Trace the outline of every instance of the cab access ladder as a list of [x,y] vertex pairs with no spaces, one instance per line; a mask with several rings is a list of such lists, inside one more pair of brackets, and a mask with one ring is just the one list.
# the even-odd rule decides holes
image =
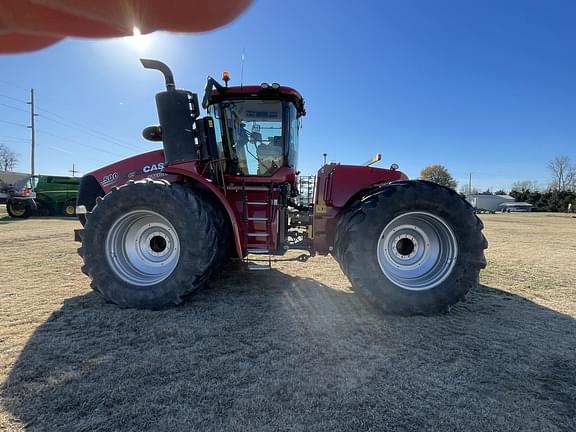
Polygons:
[[247,186],[242,182],[243,219],[245,226],[245,231],[247,250],[248,254],[263,255],[267,255],[267,260],[256,260],[259,262],[265,262],[265,264],[254,264],[255,260],[245,259],[248,264],[248,269],[253,271],[264,270],[270,270],[272,266],[271,250],[273,246],[273,238],[272,225],[275,219],[276,203],[273,196],[274,184],[256,187],[262,192],[266,192],[267,198],[252,199],[248,199]]

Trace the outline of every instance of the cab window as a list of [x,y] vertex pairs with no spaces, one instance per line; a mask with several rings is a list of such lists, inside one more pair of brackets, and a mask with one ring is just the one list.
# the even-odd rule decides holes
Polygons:
[[225,128],[223,133],[227,138],[231,158],[236,162],[238,173],[244,175],[270,176],[284,163],[283,134],[282,123],[283,105],[281,101],[256,100],[241,100],[222,103],[221,107]]

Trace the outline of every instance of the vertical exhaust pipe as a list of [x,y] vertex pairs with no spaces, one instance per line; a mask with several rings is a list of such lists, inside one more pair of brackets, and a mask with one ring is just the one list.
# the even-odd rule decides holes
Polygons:
[[160,92],[156,95],[156,103],[160,126],[161,138],[163,142],[165,159],[165,165],[169,165],[198,159],[193,126],[194,122],[199,115],[199,107],[197,94],[184,90],[176,89],[172,72],[167,65],[157,60],[147,59],[140,59],[144,68],[161,71],[165,79],[166,91]]
[[159,70],[165,77],[166,88],[169,92],[175,90],[175,86],[173,74],[169,67],[164,63],[157,60],[149,59],[139,59],[145,69]]

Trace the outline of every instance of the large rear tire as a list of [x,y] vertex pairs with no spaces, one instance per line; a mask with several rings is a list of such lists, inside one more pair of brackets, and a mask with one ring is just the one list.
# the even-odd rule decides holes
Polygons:
[[450,307],[463,298],[470,289],[477,286],[480,271],[487,264],[483,253],[488,244],[482,233],[483,225],[474,212],[473,208],[453,190],[426,181],[403,181],[389,184],[374,191],[345,210],[338,223],[335,242],[334,255],[355,289],[386,312],[403,315],[440,313],[448,311]]
[[198,288],[209,276],[216,266],[221,234],[214,223],[220,216],[215,214],[216,208],[199,193],[190,188],[175,184],[147,179],[142,181],[133,182],[113,190],[97,202],[92,212],[88,214],[79,253],[85,259],[82,271],[92,278],[91,287],[110,301],[121,306],[148,309],[158,309],[180,303],[183,297]]

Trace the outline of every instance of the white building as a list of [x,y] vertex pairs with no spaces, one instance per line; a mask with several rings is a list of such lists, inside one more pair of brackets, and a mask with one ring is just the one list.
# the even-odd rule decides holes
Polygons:
[[511,203],[515,202],[514,198],[510,196],[506,195],[486,195],[478,194],[476,195],[472,195],[467,199],[470,203],[475,209],[493,212],[501,210],[500,205],[504,203]]
[[499,209],[503,212],[531,212],[533,206],[531,204],[524,202],[506,202],[499,205]]

